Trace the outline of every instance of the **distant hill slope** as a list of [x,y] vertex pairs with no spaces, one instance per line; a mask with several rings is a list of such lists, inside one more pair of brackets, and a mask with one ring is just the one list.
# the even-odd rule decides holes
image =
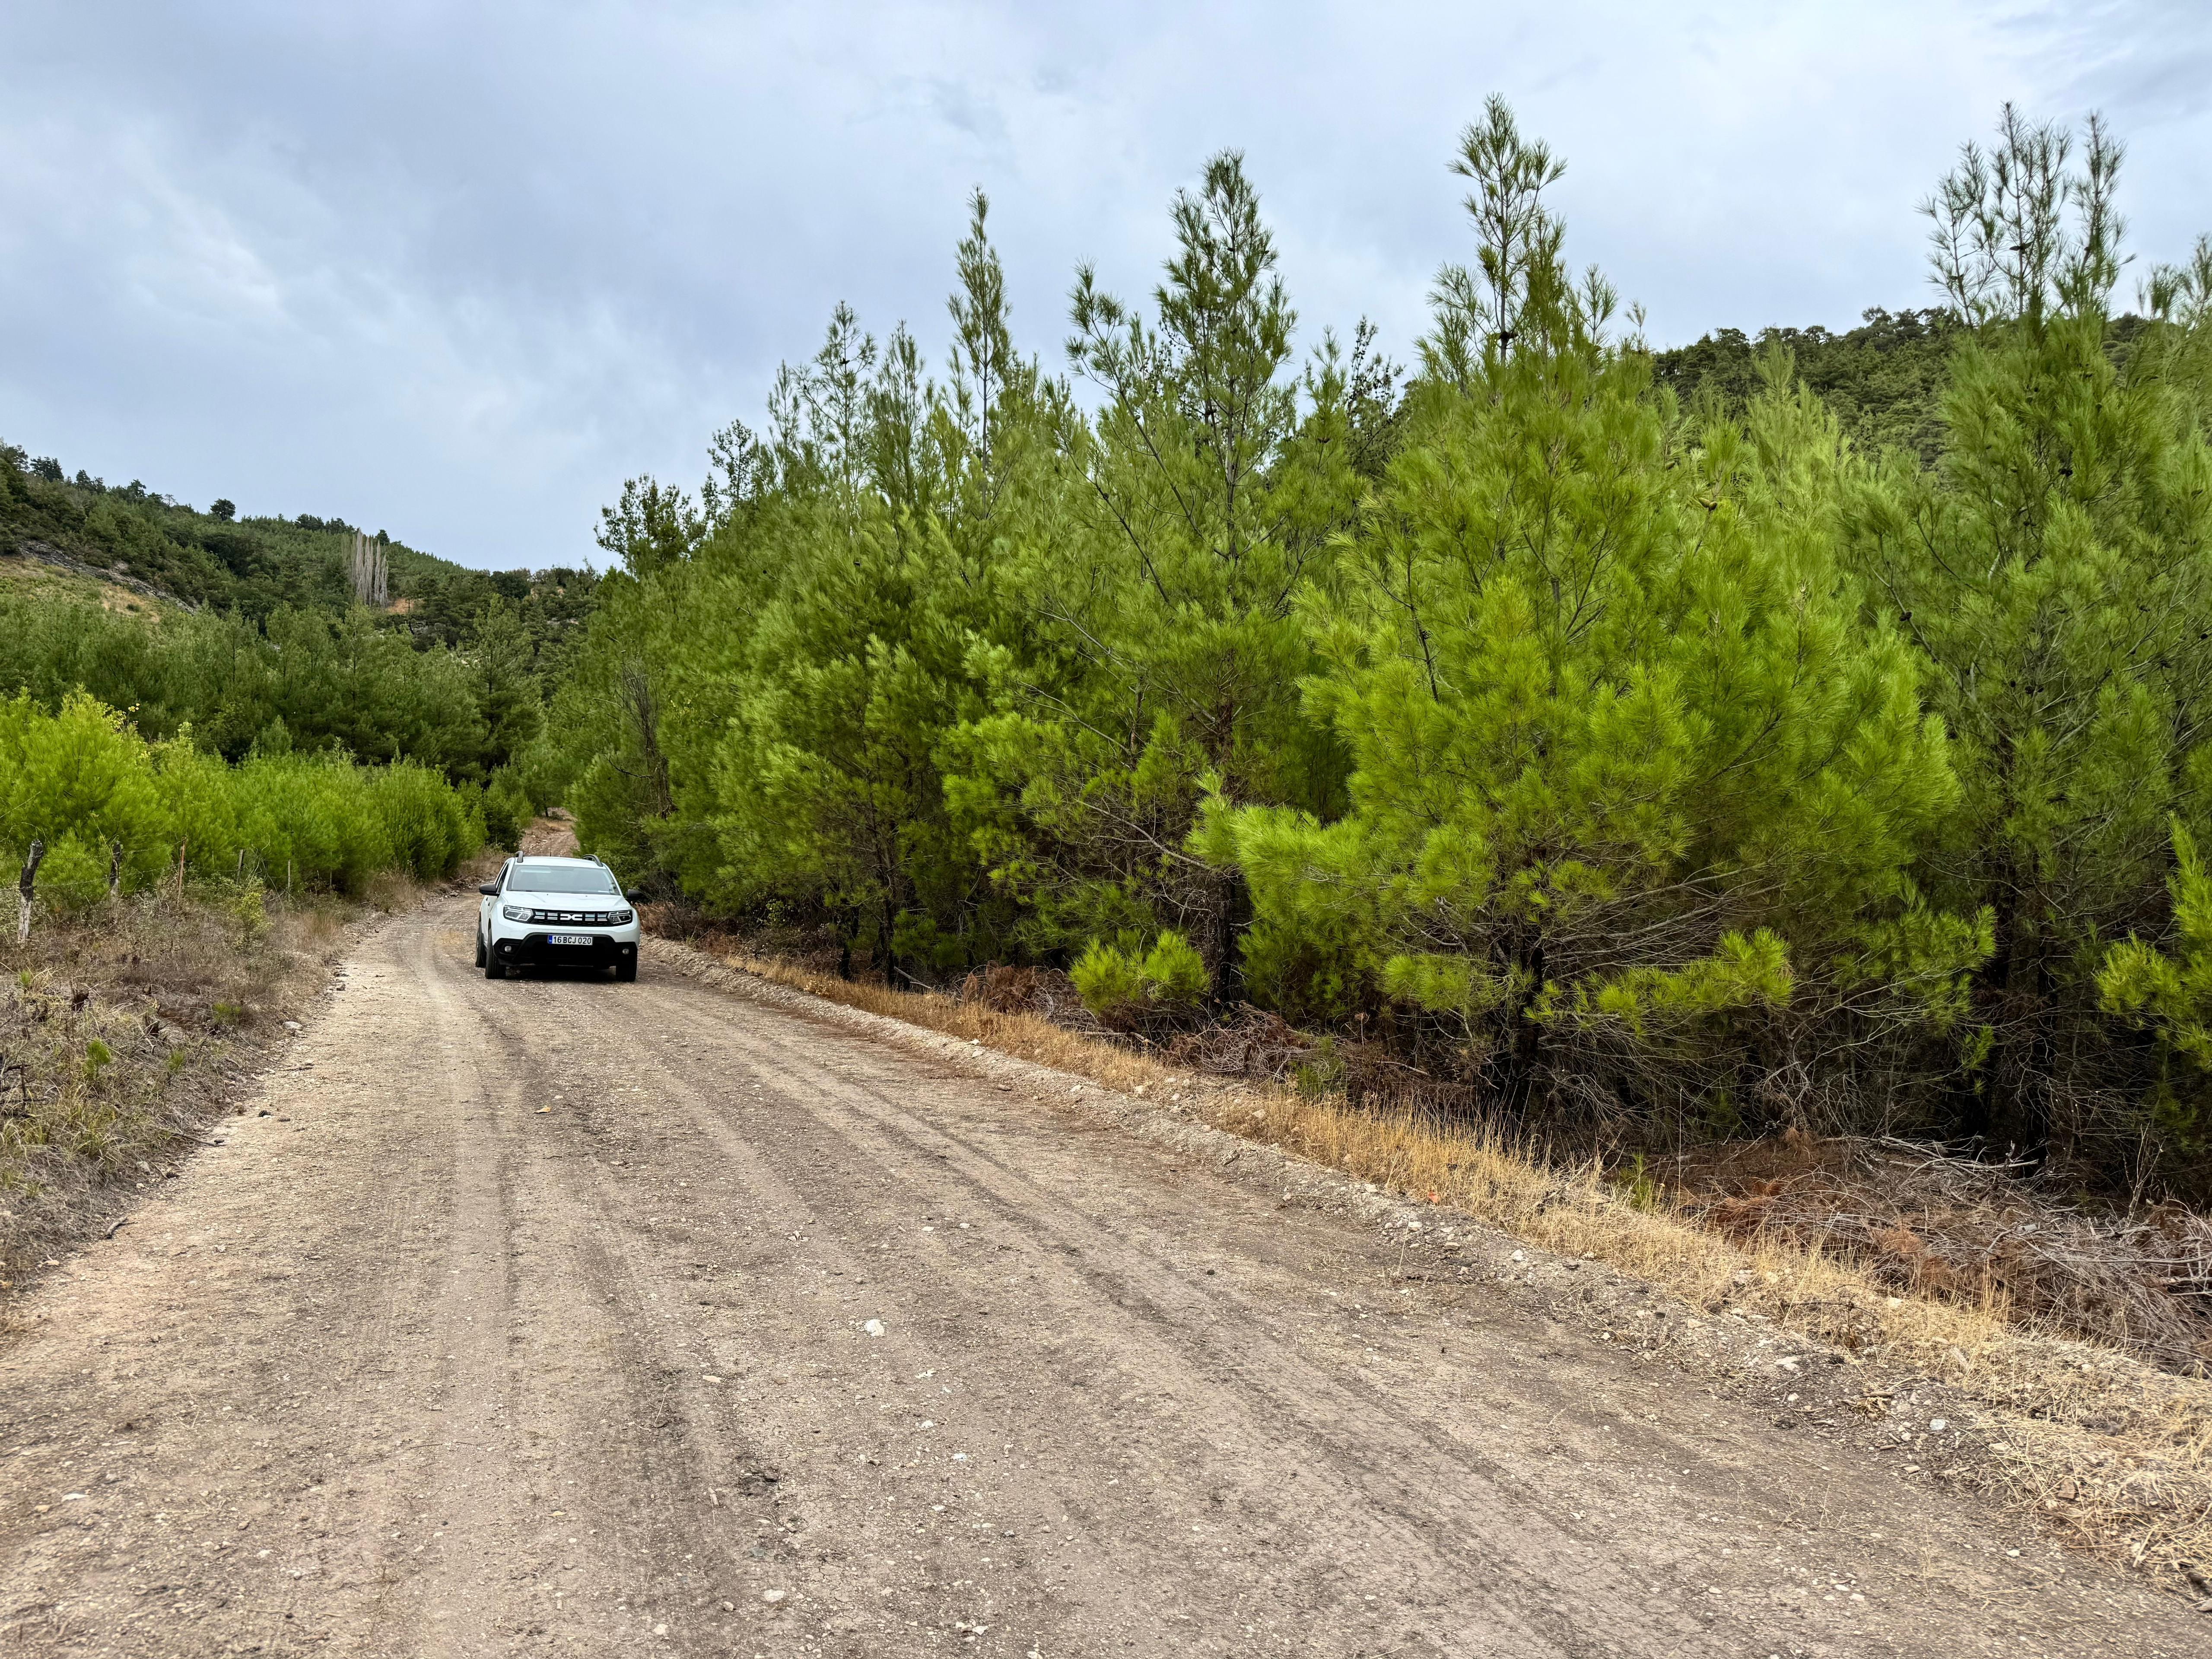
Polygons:
[[1731,327],[1710,333],[1694,343],[1655,355],[1656,377],[1688,403],[1701,395],[1717,396],[1734,411],[1760,388],[1759,358],[1772,344],[1790,351],[1797,376],[1829,404],[1856,448],[1863,453],[1902,447],[1932,462],[1939,442],[1937,406],[1960,325],[1943,310],[1888,312],[1876,308],[1865,312],[1862,326],[1838,334],[1822,327],[1765,329],[1753,336]]
[[[264,620],[278,608],[340,611],[353,603],[346,573],[346,545],[356,527],[341,520],[314,517],[236,519],[228,501],[202,511],[153,492],[137,481],[115,487],[80,471],[72,477],[52,458],[32,459],[21,448],[0,440],[0,556],[114,584],[140,595]],[[597,576],[587,570],[476,571],[386,538],[393,622],[424,643],[465,640],[486,604],[501,598],[556,629],[579,623],[589,613]]]
[[[1716,395],[1734,412],[1760,388],[1759,358],[1772,344],[1790,351],[1796,375],[1829,405],[1857,451],[1870,455],[1892,447],[1909,450],[1932,465],[1940,443],[1939,403],[1947,380],[1949,359],[1964,325],[1943,309],[1888,311],[1875,308],[1864,312],[1861,326],[1838,334],[1819,325],[1804,328],[1769,327],[1753,336],[1735,329],[1717,330],[1692,344],[1655,354],[1656,376],[1687,403],[1702,395]],[[2124,315],[2112,324],[2112,348],[2124,356],[2145,326],[2142,318]]]

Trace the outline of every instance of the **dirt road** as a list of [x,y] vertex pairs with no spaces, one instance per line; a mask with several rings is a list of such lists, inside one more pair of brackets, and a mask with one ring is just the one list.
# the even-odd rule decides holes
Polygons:
[[371,938],[266,1090],[121,1231],[51,1274],[0,1358],[0,1650],[45,1655],[1112,1655],[2203,1654],[2212,1620],[1995,1520],[1467,1285],[1394,1283],[1403,1253],[1372,1230],[1126,1134],[1048,1073],[878,1037],[776,996],[731,995],[647,963],[639,983],[485,981],[470,968],[470,907],[445,900]]

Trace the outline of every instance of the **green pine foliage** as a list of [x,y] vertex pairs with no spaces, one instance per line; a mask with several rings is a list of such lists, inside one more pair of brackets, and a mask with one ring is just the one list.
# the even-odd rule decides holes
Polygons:
[[1977,325],[1955,353],[1942,407],[1946,443],[1934,469],[1895,458],[1852,494],[1849,555],[1877,610],[1910,635],[1927,665],[1926,697],[1950,731],[1964,798],[1943,845],[1929,851],[1923,878],[1936,901],[1990,907],[1995,948],[1973,983],[1976,1066],[1955,1105],[1961,1127],[1998,1141],[2113,1168],[2138,1159],[2143,1079],[2100,1010],[2097,973],[2108,949],[2132,933],[2169,927],[2170,823],[2204,829],[2212,698],[2212,460],[2197,415],[2166,368],[2185,344],[2162,319],[2124,356],[2115,349],[2112,297],[2123,263],[2113,196],[2120,150],[2094,121],[2076,155],[2070,134],[2025,123],[2010,111],[1993,152],[1971,148],[1934,203],[1939,273],[1956,311]]
[[1168,930],[1146,947],[1139,935],[1125,932],[1111,942],[1095,939],[1070,969],[1070,979],[1086,1007],[1110,1028],[1135,1030],[1185,1019],[1203,1005],[1211,981],[1203,957],[1182,934]]
[[[1364,966],[1374,991],[1444,1020],[1459,1062],[1513,1108],[1643,1107],[1719,1086],[1783,1110],[1824,1028],[1841,1052],[1854,1033],[1838,1017],[1903,996],[1917,1012],[1942,1006],[1978,947],[1971,921],[1923,915],[1909,869],[1959,798],[1942,727],[1920,709],[1917,662],[1893,629],[1864,627],[1836,557],[1837,501],[1847,453],[1832,416],[1774,361],[1745,427],[1681,417],[1635,343],[1607,338],[1610,294],[1596,278],[1571,282],[1539,189],[1516,192],[1519,179],[1557,178],[1497,105],[1466,146],[1485,279],[1445,276],[1402,451],[1369,504],[1337,591],[1310,593],[1305,619],[1323,664],[1306,694],[1352,758],[1348,810],[1334,818],[1215,799],[1206,844],[1248,873],[1256,901],[1251,943],[1279,986],[1289,962]],[[1301,999],[1324,1006],[1341,982]]]
[[191,744],[222,762],[331,756],[366,763],[416,762],[476,794],[496,842],[512,847],[544,795],[532,795],[525,778],[544,730],[544,696],[538,653],[516,607],[495,600],[479,618],[470,642],[422,645],[357,608],[341,612],[281,608],[258,625],[244,617],[156,608],[129,612],[47,591],[0,589],[0,689],[57,713],[78,692],[125,713],[143,737],[160,743],[189,732]]
[[1101,401],[1093,417],[1060,409],[1049,496],[1006,547],[1005,640],[985,657],[992,708],[952,736],[954,807],[988,860],[993,882],[1024,908],[1020,937],[1033,950],[1067,950],[1126,929],[1149,935],[1171,925],[1197,943],[1221,989],[1232,991],[1240,969],[1234,933],[1249,910],[1240,872],[1206,862],[1187,845],[1208,792],[1327,812],[1341,801],[1344,762],[1325,726],[1307,715],[1296,688],[1316,663],[1295,611],[1301,594],[1331,585],[1337,534],[1348,525],[1382,439],[1392,375],[1363,327],[1348,356],[1328,340],[1302,374],[1294,371],[1291,311],[1256,194],[1237,155],[1223,154],[1173,206],[1177,243],[1148,319],[1079,272],[1072,307],[1071,367]]
[[1454,161],[1470,184],[1475,255],[1438,274],[1433,322],[1409,378],[1376,354],[1371,331],[1303,343],[1274,242],[1242,160],[1220,155],[1172,205],[1173,255],[1142,303],[1077,275],[1064,376],[1017,351],[981,200],[955,256],[954,348],[941,372],[840,308],[820,354],[782,374],[761,430],[731,427],[698,496],[639,478],[606,513],[601,540],[620,563],[558,681],[543,738],[509,744],[525,793],[569,802],[588,845],[712,908],[823,926],[876,973],[939,982],[983,961],[1066,966],[1100,1018],[1144,1033],[1252,1000],[1309,1025],[1376,1036],[1523,1121],[1659,1140],[1774,1125],[1946,1135],[2049,1159],[2080,1182],[2212,1190],[2203,886],[2212,495],[2212,243],[2148,276],[2140,317],[2118,314],[2118,147],[2095,123],[2080,137],[2008,116],[1994,147],[1970,147],[1930,202],[1940,307],[1869,315],[1862,329],[1720,335],[1655,355],[1596,273],[1571,276],[1547,196],[1563,166],[1494,100]]

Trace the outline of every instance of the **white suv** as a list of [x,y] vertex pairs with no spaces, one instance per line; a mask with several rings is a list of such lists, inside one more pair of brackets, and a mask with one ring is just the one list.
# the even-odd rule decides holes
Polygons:
[[641,895],[623,890],[605,863],[596,859],[522,855],[507,860],[498,880],[482,886],[476,960],[489,979],[500,979],[526,965],[612,968],[617,981],[635,981],[641,928],[634,905]]

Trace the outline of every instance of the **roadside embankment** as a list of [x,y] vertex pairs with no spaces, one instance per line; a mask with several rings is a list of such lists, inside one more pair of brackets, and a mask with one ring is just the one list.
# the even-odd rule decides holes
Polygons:
[[361,898],[265,892],[258,884],[206,881],[109,900],[81,914],[43,916],[26,943],[0,939],[0,1302],[71,1243],[125,1224],[131,1200],[166,1179],[284,1040],[298,1030],[338,959],[368,925],[420,904],[428,890],[401,874],[376,876]]

